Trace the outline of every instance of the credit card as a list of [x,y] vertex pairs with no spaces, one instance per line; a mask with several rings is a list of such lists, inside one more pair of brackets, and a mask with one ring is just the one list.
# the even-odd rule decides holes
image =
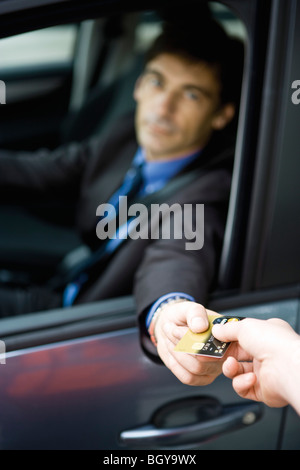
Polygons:
[[231,343],[222,342],[216,339],[212,334],[212,328],[214,324],[224,324],[233,321],[239,321],[243,319],[243,317],[212,315],[208,314],[209,328],[205,332],[199,333],[194,333],[189,330],[186,333],[177,344],[174,350],[191,354],[217,358],[222,358],[229,347]]

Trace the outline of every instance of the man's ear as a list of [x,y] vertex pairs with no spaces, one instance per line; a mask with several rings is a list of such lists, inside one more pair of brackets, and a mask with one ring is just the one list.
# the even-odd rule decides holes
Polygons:
[[217,112],[215,117],[213,121],[213,126],[214,130],[221,130],[225,128],[230,122],[233,118],[235,114],[235,105],[232,103],[228,103],[224,105],[223,105],[221,109]]

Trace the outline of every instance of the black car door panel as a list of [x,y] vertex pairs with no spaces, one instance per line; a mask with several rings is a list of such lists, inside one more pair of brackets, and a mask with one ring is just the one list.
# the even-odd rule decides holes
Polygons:
[[[65,326],[61,316],[59,329],[61,341],[55,343],[55,327],[47,315],[48,328],[42,328],[41,314],[37,317],[35,339],[29,327],[26,333],[26,323],[32,327],[34,315],[22,317],[22,335],[16,335],[16,351],[7,352],[6,365],[1,364],[0,389],[2,408],[0,415],[4,431],[2,443],[3,448],[88,448],[96,449],[173,448],[226,449],[275,449],[281,446],[281,430],[284,410],[268,408],[239,398],[232,389],[230,381],[221,376],[208,386],[195,388],[183,385],[164,366],[154,364],[143,355],[139,345],[138,332],[134,326],[135,321],[132,299],[128,298],[115,303],[111,300],[102,304],[76,308],[77,316],[68,326],[67,315],[71,316],[71,311],[65,313]],[[297,298],[292,298],[220,311],[227,314],[260,318],[280,317],[288,320],[295,329],[298,322],[299,302]],[[285,436],[284,447],[295,447],[298,437],[290,431],[299,423],[286,422],[290,430]],[[7,343],[13,349],[14,336],[9,328],[10,320],[6,320]],[[22,409],[22,421],[16,417]],[[60,313],[59,309],[55,314],[57,322]],[[203,404],[206,408],[206,414],[200,409]],[[39,346],[39,335],[44,346]],[[158,415],[161,423],[157,429]],[[90,321],[90,331],[86,328]]]

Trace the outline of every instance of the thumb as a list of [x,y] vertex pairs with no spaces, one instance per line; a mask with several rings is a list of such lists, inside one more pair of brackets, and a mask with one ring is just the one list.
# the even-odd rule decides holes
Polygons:
[[191,304],[189,309],[187,313],[187,322],[188,326],[192,332],[196,333],[200,333],[206,331],[209,327],[208,313],[209,314],[219,315],[209,310],[207,310],[200,304],[194,303],[192,304]]
[[238,340],[238,336],[239,326],[240,322],[231,322],[223,325],[221,324],[217,324],[213,326],[212,331],[213,336],[217,339],[223,342],[229,342],[236,341]]

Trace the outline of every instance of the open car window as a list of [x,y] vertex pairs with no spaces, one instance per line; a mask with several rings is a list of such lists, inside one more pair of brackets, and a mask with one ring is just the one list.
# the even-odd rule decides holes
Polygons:
[[[135,105],[132,95],[135,82],[142,68],[144,55],[151,43],[161,30],[162,18],[156,10],[95,17],[73,23],[38,29],[0,40],[0,47],[8,55],[1,72],[7,86],[6,118],[0,138],[1,146],[11,149],[33,149],[43,147],[52,148],[75,141],[82,141],[96,135],[104,134],[115,119],[133,109]],[[0,279],[8,284],[25,286],[31,282],[43,282],[56,274],[57,267],[68,265],[89,253],[86,246],[82,244],[75,227],[75,208],[69,200],[66,204],[57,201],[53,194],[53,201],[47,202],[47,207],[39,200],[22,201],[22,205],[13,199],[0,206],[1,217],[5,228],[0,244]],[[231,9],[217,2],[211,2],[210,7],[213,15],[231,36],[239,38],[244,44],[247,52],[248,38],[246,25]],[[31,53],[30,57],[23,54],[19,43]],[[15,230],[21,220],[22,231]],[[38,46],[30,48],[30,44]]]

